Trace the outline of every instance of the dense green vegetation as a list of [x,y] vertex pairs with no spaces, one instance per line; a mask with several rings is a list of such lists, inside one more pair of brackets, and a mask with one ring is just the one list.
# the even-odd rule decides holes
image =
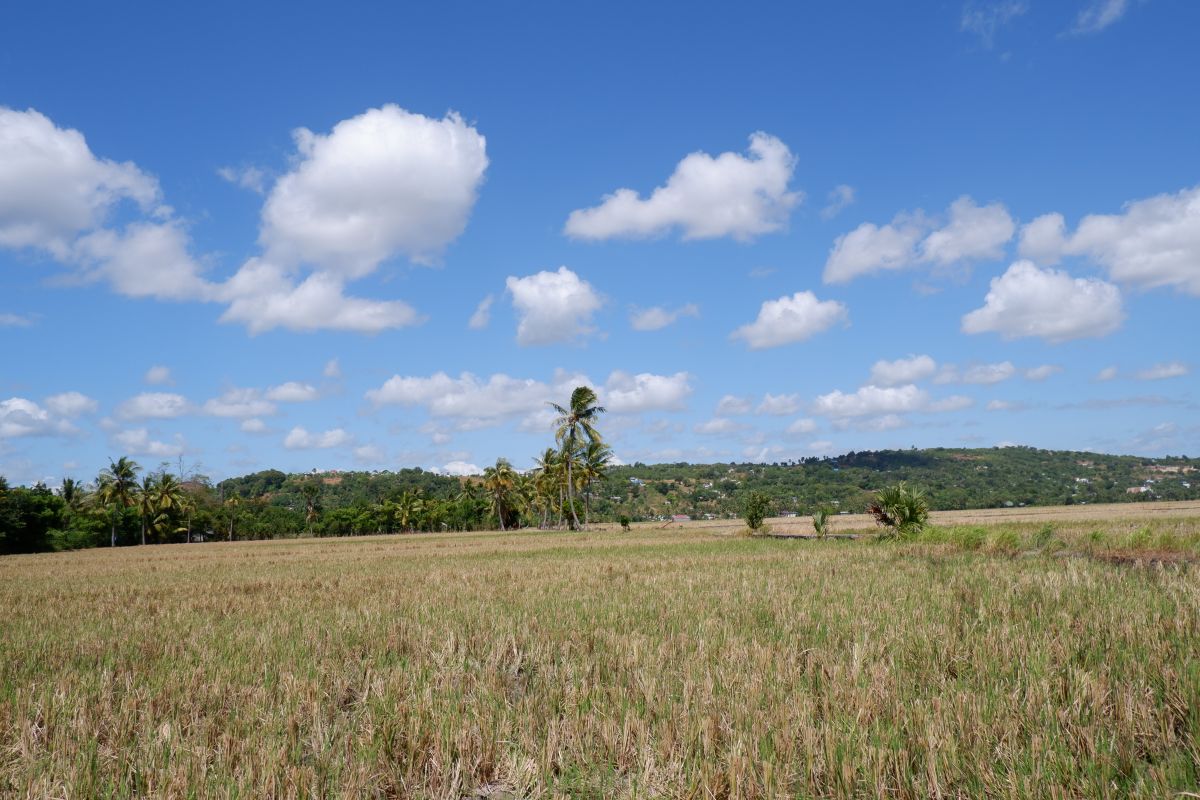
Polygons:
[[[299,535],[340,536],[374,533],[526,527],[571,527],[592,521],[647,520],[678,514],[727,518],[739,516],[745,495],[756,490],[768,498],[767,516],[790,512],[808,514],[824,506],[837,511],[863,512],[879,489],[903,481],[923,489],[932,510],[1200,498],[1200,460],[1182,456],[1156,459],[1027,448],[951,449],[864,452],[778,464],[673,464],[609,466],[612,451],[580,430],[573,439],[567,430],[523,474],[503,459],[480,477],[455,478],[414,468],[395,471],[288,474],[272,469],[214,483],[164,464],[149,474],[122,475],[133,462],[116,461],[89,487],[69,478],[57,490],[0,486],[0,552],[26,552],[142,542],[154,543],[210,539],[260,539]],[[566,481],[565,441],[570,447],[570,482]],[[140,496],[157,497],[157,502],[139,505]],[[122,484],[136,482],[122,498]],[[148,479],[150,495],[139,491]]]

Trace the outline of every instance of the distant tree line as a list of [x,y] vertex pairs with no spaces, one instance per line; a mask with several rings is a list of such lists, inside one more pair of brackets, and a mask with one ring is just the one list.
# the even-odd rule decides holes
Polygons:
[[764,498],[765,514],[866,511],[881,488],[902,481],[924,488],[930,509],[954,509],[1200,498],[1200,463],[1183,455],[1156,459],[1015,447],[1004,448],[871,451],[773,464],[613,464],[612,451],[596,427],[602,412],[591,389],[580,387],[565,406],[556,406],[555,442],[535,458],[532,469],[520,471],[501,458],[480,476],[454,477],[417,469],[289,474],[271,469],[215,483],[178,463],[147,470],[126,457],[115,460],[88,484],[67,477],[60,487],[12,487],[0,476],[0,554],[173,542],[502,529],[530,527],[576,529],[601,521],[660,519],[672,514],[726,518],[739,516],[747,493],[758,492]]

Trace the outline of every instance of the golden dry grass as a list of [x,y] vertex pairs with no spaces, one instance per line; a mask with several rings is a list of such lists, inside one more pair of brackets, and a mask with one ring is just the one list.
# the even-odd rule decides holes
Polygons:
[[[18,797],[904,797],[1169,797],[1200,785],[1200,577],[1190,565],[1124,566],[1074,554],[1094,545],[1081,530],[1056,549],[1019,527],[990,529],[978,551],[949,534],[903,545],[720,538],[703,530],[419,536],[151,547],[0,558],[0,795]],[[1194,547],[1200,521],[1151,522],[1151,534]],[[1112,528],[1105,546],[1119,548],[1126,529]]]

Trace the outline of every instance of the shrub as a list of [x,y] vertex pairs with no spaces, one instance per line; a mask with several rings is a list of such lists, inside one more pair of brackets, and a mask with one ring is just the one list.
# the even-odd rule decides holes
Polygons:
[[769,507],[770,501],[766,495],[759,491],[751,491],[744,498],[742,504],[742,516],[751,531],[757,533],[760,529]]
[[832,512],[827,508],[819,508],[812,514],[812,522],[815,534],[823,539],[829,534],[829,523]]
[[881,538],[890,539],[909,538],[921,532],[928,520],[929,512],[928,503],[921,489],[910,489],[903,481],[877,493],[868,510],[878,524],[886,528]]
[[630,532],[631,520],[628,515],[621,515],[619,518],[619,522],[621,529],[625,532]]
[[1148,548],[1150,546],[1152,537],[1149,527],[1143,526],[1134,532],[1128,540],[1127,545],[1130,549],[1139,550]]

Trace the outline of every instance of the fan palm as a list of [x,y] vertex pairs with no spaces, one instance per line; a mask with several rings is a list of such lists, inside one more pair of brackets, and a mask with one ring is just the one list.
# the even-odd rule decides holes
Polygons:
[[593,425],[606,410],[597,404],[597,396],[594,390],[586,386],[579,386],[572,392],[568,408],[554,403],[548,403],[558,415],[555,421],[556,429],[556,440],[560,446],[566,462],[566,485],[573,531],[580,527],[574,504],[574,481],[572,471],[572,463],[583,439],[586,438],[589,442],[601,440],[600,435]]

